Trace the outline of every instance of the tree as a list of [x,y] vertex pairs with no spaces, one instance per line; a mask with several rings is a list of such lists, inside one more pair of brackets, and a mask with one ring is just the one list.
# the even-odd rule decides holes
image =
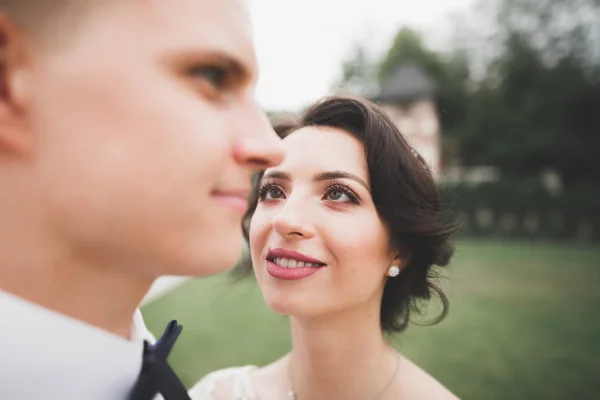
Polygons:
[[380,82],[384,81],[396,68],[404,64],[411,63],[419,65],[422,68],[436,81],[441,80],[444,74],[444,62],[438,54],[426,48],[419,33],[409,28],[401,28],[397,33],[389,49],[381,61],[379,66],[378,77]]
[[377,63],[366,57],[366,47],[356,50],[343,66],[343,81],[357,93],[366,94],[376,83],[381,84],[394,69],[406,63],[419,64],[437,83],[437,101],[446,146],[450,140],[458,150],[459,157],[465,166],[495,166],[506,176],[518,178],[536,177],[548,170],[558,171],[566,188],[600,183],[600,164],[596,160],[600,147],[600,0],[484,0],[472,10],[483,14],[465,20],[477,24],[473,28],[458,26],[463,36],[448,51],[441,53],[427,48],[418,32],[405,28],[399,30],[387,51]]
[[357,43],[352,48],[347,59],[343,62],[341,70],[341,78],[333,86],[333,91],[338,91],[351,93],[367,97],[371,97],[378,89],[378,83],[376,78],[377,66],[376,62],[370,57],[364,44]]
[[[497,10],[498,29],[497,36],[502,38],[502,48],[497,58],[490,65],[481,85],[468,100],[466,123],[460,137],[461,158],[466,165],[495,165],[506,175],[518,177],[535,176],[548,169],[559,172],[566,187],[600,181],[600,169],[595,161],[596,149],[600,149],[600,114],[596,111],[600,105],[600,93],[599,80],[600,62],[594,51],[600,44],[591,32],[600,27],[600,8],[597,1],[585,0],[568,3],[562,0],[503,0]],[[567,6],[580,6],[566,13]],[[594,17],[598,24],[593,26]]]

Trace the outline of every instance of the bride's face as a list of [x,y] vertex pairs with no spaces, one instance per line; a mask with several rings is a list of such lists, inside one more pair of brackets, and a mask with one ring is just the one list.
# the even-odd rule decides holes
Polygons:
[[314,318],[365,306],[377,319],[387,270],[394,260],[389,244],[389,233],[377,213],[369,190],[369,177],[363,145],[352,135],[339,129],[319,127],[306,127],[292,133],[283,140],[285,161],[277,167],[267,169],[261,182],[259,201],[251,222],[249,235],[252,260],[259,285],[268,306],[277,312],[305,318]]

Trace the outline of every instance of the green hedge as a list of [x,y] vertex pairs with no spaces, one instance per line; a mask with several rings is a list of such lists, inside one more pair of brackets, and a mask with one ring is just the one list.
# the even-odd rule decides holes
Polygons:
[[460,236],[488,236],[542,239],[561,239],[588,242],[600,242],[600,187],[589,187],[575,188],[557,195],[552,195],[542,187],[540,183],[523,181],[517,182],[507,182],[502,181],[477,185],[455,184],[446,184],[442,185],[447,205],[461,227]]

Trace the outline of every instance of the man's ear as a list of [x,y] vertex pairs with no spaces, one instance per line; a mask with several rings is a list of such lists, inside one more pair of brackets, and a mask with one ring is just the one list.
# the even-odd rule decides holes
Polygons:
[[27,128],[26,117],[26,106],[30,95],[28,66],[31,62],[31,49],[23,32],[4,14],[0,12],[0,155],[26,155],[31,151],[33,144],[33,135]]

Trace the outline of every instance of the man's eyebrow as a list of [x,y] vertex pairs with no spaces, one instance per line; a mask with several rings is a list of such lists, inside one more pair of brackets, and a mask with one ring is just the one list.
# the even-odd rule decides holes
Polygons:
[[253,67],[253,63],[244,61],[243,59],[228,52],[221,50],[211,51],[203,53],[203,59],[207,60],[207,62],[213,62],[222,65],[231,76],[236,80],[252,82],[256,80],[258,71]]
[[179,56],[174,56],[181,62],[185,62],[188,66],[192,63],[200,65],[205,64],[214,64],[222,68],[236,81],[242,81],[253,82],[256,80],[258,71],[253,61],[236,55],[233,52],[222,49],[214,48],[189,48],[183,51]]

